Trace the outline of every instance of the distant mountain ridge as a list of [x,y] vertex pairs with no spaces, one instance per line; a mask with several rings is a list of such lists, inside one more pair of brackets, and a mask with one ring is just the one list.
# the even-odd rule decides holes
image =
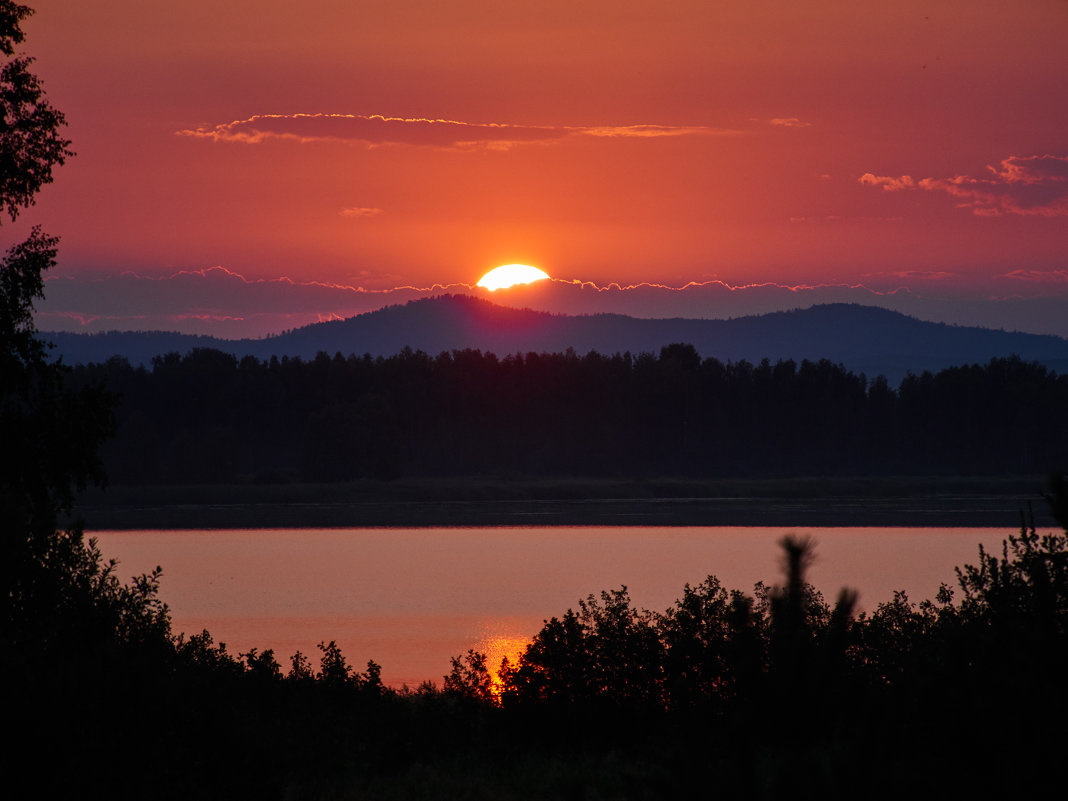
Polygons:
[[896,382],[909,371],[938,370],[953,365],[988,362],[991,358],[1016,355],[1063,372],[1068,368],[1068,342],[1065,338],[926,322],[882,308],[849,304],[831,304],[724,320],[635,318],[617,314],[570,316],[501,306],[467,295],[445,295],[385,308],[343,320],[313,324],[264,339],[231,340],[165,332],[109,332],[101,334],[48,333],[44,336],[56,344],[55,353],[69,364],[100,362],[118,354],[135,364],[149,364],[154,356],[171,351],[185,353],[195,348],[214,348],[237,356],[312,358],[319,352],[380,356],[390,356],[407,347],[434,355],[443,351],[471,348],[502,355],[531,352],[561,352],[571,348],[581,354],[594,350],[605,354],[657,352],[665,345],[679,342],[692,344],[702,356],[729,361],[828,359],[871,377],[881,374]]

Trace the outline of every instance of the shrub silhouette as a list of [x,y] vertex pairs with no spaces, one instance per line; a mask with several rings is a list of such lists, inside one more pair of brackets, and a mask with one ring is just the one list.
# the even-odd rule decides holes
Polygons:
[[492,678],[488,669],[486,654],[471,649],[462,657],[452,657],[451,662],[451,672],[444,677],[444,693],[459,698],[488,704],[493,702],[495,697]]

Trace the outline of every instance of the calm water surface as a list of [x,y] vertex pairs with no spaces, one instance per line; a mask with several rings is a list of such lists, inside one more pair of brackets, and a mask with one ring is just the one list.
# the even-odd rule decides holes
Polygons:
[[[361,670],[369,658],[383,665],[383,680],[396,686],[440,679],[449,670],[449,658],[473,647],[488,652],[494,667],[503,655],[515,655],[548,617],[560,615],[586,595],[626,585],[636,606],[661,612],[672,605],[686,583],[694,585],[713,573],[726,588],[750,591],[755,582],[778,583],[780,575],[779,539],[787,532],[782,528],[507,527],[493,528],[212,530],[96,532],[105,557],[119,559],[119,574],[123,579],[163,566],[162,597],[171,607],[175,630],[193,633],[206,628],[232,652],[272,648],[284,668],[295,651],[300,650],[317,663],[317,642],[336,639],[349,662]],[[817,559],[808,578],[831,602],[843,585],[859,590],[861,607],[870,610],[901,588],[915,601],[933,597],[942,581],[955,586],[954,566],[976,561],[978,543],[995,550],[1013,530],[985,528],[808,528],[794,531],[815,538]]]

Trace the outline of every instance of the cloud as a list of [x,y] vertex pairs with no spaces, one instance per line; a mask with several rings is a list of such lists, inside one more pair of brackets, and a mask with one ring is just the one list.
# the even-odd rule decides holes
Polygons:
[[917,180],[906,174],[897,178],[866,173],[859,178],[860,183],[873,186],[881,186],[886,191],[920,188],[927,191],[943,192],[959,200],[957,207],[971,209],[972,213],[981,216],[1017,215],[1051,217],[1068,216],[1068,156],[1046,155],[1037,156],[1011,156],[1001,161],[999,167],[987,166],[987,175],[978,178],[962,175],[946,178],[924,178]]
[[220,266],[180,271],[165,275],[144,275],[130,271],[102,277],[50,276],[46,279],[49,296],[40,306],[56,310],[88,309],[93,315],[111,317],[135,312],[156,315],[202,314],[246,317],[260,313],[308,313],[341,306],[362,306],[364,298],[382,293],[337,283],[299,280],[284,276],[272,278],[250,278]]
[[769,123],[774,126],[789,127],[799,128],[802,127],[811,127],[812,123],[800,120],[799,118],[793,117],[786,118],[772,118]]
[[899,270],[879,273],[869,273],[864,277],[887,278],[906,280],[937,281],[951,280],[958,278],[958,273],[949,271],[915,270]]
[[384,213],[382,209],[374,207],[348,207],[340,210],[339,215],[348,218],[367,218],[379,216]]
[[576,136],[647,139],[668,137],[730,135],[741,131],[703,126],[673,126],[648,124],[619,126],[535,126],[504,123],[472,123],[455,120],[387,117],[382,115],[334,114],[316,114],[256,115],[243,120],[177,131],[176,135],[220,142],[258,144],[271,140],[282,140],[300,143],[327,142],[350,142],[372,147],[398,145],[452,149],[488,148],[504,149],[523,144],[545,144]]
[[[599,285],[589,282],[553,279],[491,294],[466,283],[374,290],[338,283],[299,280],[285,276],[254,279],[221,267],[153,276],[126,273],[103,277],[49,276],[45,299],[38,304],[36,320],[41,331],[161,330],[214,335],[229,338],[260,337],[320,321],[344,318],[421,298],[449,293],[479,295],[502,305],[566,314],[617,313],[640,317],[728,318],[834,302],[857,303],[898,310],[924,319],[1068,335],[1068,289],[1054,290],[1049,281],[1068,283],[1068,271],[1019,271],[998,277],[1009,291],[993,298],[985,288],[964,296],[948,274],[920,271],[874,274],[861,283],[788,284],[773,282],[734,284],[719,280],[695,282],[675,287],[652,283]],[[1027,280],[1035,281],[1032,291],[1021,291]]]
[[1049,270],[1021,269],[1017,269],[1004,274],[999,277],[1030,282],[1057,283],[1068,283],[1068,269]]
[[895,178],[887,176],[877,176],[871,173],[865,173],[859,180],[860,183],[873,186],[881,186],[884,191],[894,192],[915,187],[916,183],[911,176],[906,175]]
[[649,125],[582,127],[575,127],[560,129],[569,131],[571,135],[583,135],[599,137],[632,138],[655,138],[689,136],[732,135],[742,133],[736,130],[715,128],[702,126],[679,126]]
[[327,319],[350,316],[442,292],[464,293],[473,289],[467,285],[417,287],[401,286],[384,290],[371,290],[347,284],[296,279],[288,276],[254,279],[220,266],[183,271],[162,275],[145,275],[130,271],[104,276],[52,275],[46,278],[48,296],[36,305],[40,330],[104,331],[109,330],[158,330],[205,333],[234,338],[263,336]]
[[791,224],[807,223],[842,222],[901,222],[904,218],[900,216],[854,216],[832,215],[824,215],[820,216],[794,216],[787,218]]

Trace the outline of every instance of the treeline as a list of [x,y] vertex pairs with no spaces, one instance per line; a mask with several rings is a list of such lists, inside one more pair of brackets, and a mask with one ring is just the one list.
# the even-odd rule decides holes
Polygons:
[[701,357],[691,345],[673,344],[655,354],[529,354],[503,357],[469,350],[433,355],[407,349],[391,358],[319,354],[314,360],[237,358],[209,348],[155,358],[150,369],[132,367],[122,358],[74,369],[74,386],[103,382],[117,397],[118,434],[103,450],[107,473],[117,483],[205,483],[311,481],[461,475],[646,477],[671,475],[699,477],[837,475],[1044,473],[1062,464],[1068,451],[1068,377],[1013,357],[906,377],[897,388],[881,377],[869,380],[829,361],[727,362]]

